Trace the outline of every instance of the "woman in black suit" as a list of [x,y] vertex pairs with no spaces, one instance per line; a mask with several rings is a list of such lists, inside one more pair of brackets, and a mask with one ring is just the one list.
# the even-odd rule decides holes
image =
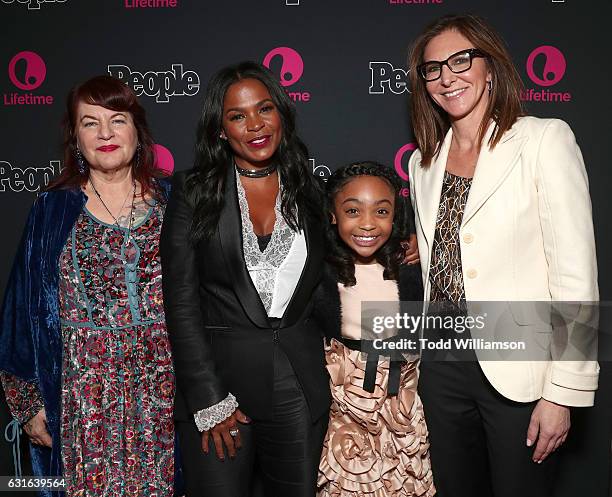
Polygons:
[[247,497],[255,467],[260,469],[266,496],[312,497],[330,400],[320,331],[310,320],[312,291],[317,284],[323,257],[321,191],[308,167],[307,149],[296,134],[293,104],[273,75],[261,65],[247,62],[221,70],[209,83],[198,129],[195,168],[176,174],[171,199],[166,210],[161,244],[166,318],[174,354],[177,382],[176,415],[188,496],[225,497]]

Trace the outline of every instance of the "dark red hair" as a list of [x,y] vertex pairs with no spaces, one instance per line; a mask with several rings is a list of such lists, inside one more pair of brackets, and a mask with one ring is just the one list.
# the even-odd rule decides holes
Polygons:
[[153,180],[164,176],[163,172],[157,167],[153,147],[154,143],[146,119],[146,113],[133,90],[121,81],[108,75],[100,75],[92,78],[74,87],[68,95],[66,105],[66,112],[62,123],[64,140],[63,144],[64,166],[60,175],[49,185],[48,189],[80,188],[86,183],[89,177],[89,167],[81,175],[76,159],[76,145],[77,110],[80,102],[94,105],[98,105],[111,110],[130,113],[137,132],[138,142],[141,146],[138,167],[134,167],[132,172],[135,179],[141,184],[143,196],[149,194],[158,197],[159,192]]

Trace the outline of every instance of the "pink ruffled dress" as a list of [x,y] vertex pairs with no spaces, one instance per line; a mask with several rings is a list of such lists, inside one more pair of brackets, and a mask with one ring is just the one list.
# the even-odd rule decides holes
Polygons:
[[[327,368],[330,375],[332,403],[328,428],[319,469],[317,497],[392,497],[433,496],[435,493],[429,455],[428,433],[421,401],[416,391],[418,378],[417,361],[405,362],[401,368],[399,391],[397,396],[388,396],[389,360],[381,357],[377,366],[375,387],[372,393],[363,389],[367,355],[352,349],[333,339],[326,349]],[[398,301],[397,282],[383,279],[383,267],[378,264],[368,265],[357,265],[355,273],[357,284],[351,287],[339,286],[342,309],[342,335],[348,338],[361,339],[360,310],[362,301]]]

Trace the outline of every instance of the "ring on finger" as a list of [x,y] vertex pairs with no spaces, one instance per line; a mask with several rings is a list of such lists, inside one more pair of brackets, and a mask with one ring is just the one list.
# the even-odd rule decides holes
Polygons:
[[238,428],[232,428],[234,429],[230,429],[229,432],[230,436],[235,437],[239,434],[239,432]]

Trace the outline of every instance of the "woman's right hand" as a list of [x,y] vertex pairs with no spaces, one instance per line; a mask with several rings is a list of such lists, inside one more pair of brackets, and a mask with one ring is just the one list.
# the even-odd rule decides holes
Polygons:
[[404,257],[402,264],[412,265],[416,264],[420,262],[419,254],[418,245],[416,234],[409,234],[409,239],[401,242],[401,246],[403,247],[405,252]]
[[51,448],[52,446],[52,439],[48,431],[46,421],[46,413],[44,407],[32,418],[23,425],[24,430],[30,439],[32,443]]
[[[241,448],[241,437],[238,423],[246,424],[250,423],[250,419],[237,408],[233,414],[223,421],[219,423],[209,430],[202,431],[202,450],[208,455],[209,441],[211,435],[213,440],[217,457],[222,461],[225,459],[223,444],[227,447],[228,456],[233,459],[236,455],[236,450]],[[234,437],[230,433],[230,431],[237,432]]]

